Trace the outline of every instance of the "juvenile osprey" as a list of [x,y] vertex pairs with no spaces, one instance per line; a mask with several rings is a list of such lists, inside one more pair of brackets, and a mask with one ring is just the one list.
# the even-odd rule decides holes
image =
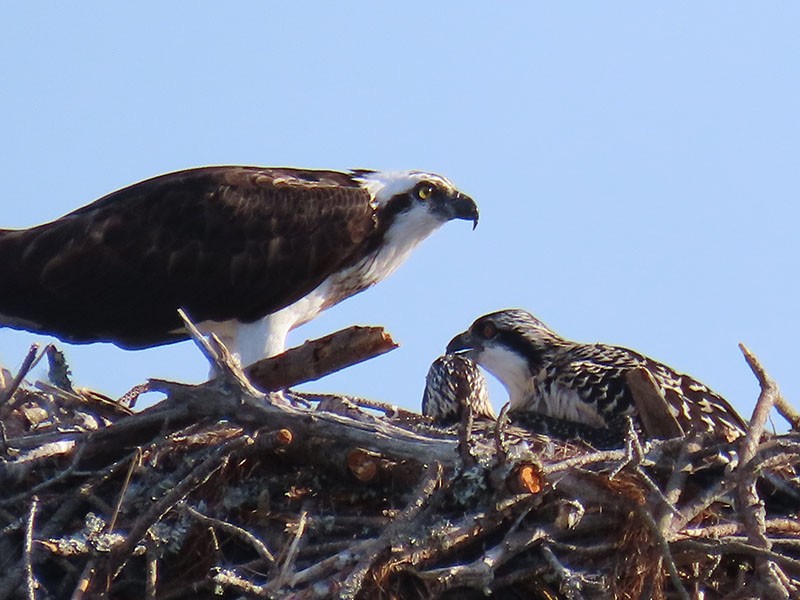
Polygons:
[[464,408],[468,407],[472,410],[474,417],[492,420],[496,418],[489,396],[486,380],[477,365],[470,359],[457,355],[445,355],[437,358],[429,369],[422,401],[422,413],[441,425],[449,425],[460,422]]
[[714,437],[731,441],[744,434],[745,423],[724,398],[690,376],[678,373],[668,366],[626,348],[601,344],[583,344],[564,339],[525,310],[508,309],[486,315],[477,319],[467,331],[454,337],[447,347],[447,353],[462,352],[492,373],[505,385],[510,397],[510,417],[512,412],[533,417],[537,414],[580,424],[582,428],[613,429],[622,435],[625,415],[639,418],[628,378],[631,371],[643,369],[651,379],[657,392],[665,401],[669,414],[686,434],[692,431],[713,433]]
[[217,166],[191,169],[159,176],[117,191],[50,223],[24,230],[0,230],[0,325],[50,334],[74,343],[110,341],[124,348],[135,349],[176,342],[188,338],[175,309],[184,308],[203,331],[217,333],[244,365],[283,352],[287,333],[329,307],[381,281],[397,268],[421,241],[450,219],[479,220],[476,204],[444,177],[424,172],[331,171],[239,166]]

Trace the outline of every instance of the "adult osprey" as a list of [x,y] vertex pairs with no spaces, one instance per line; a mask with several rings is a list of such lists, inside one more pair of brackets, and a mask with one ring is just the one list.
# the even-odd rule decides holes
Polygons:
[[287,333],[329,307],[381,281],[399,266],[422,240],[451,218],[479,221],[476,204],[444,177],[424,172],[331,171],[241,166],[219,166],[190,169],[159,176],[116,191],[51,223],[24,230],[0,230],[0,325],[50,334],[73,343],[108,341],[130,350],[175,342],[188,337],[175,310],[184,308],[203,331],[217,333],[244,365],[284,351]]
[[[744,434],[745,423],[725,399],[700,382],[663,364],[627,348],[602,344],[585,344],[566,340],[525,310],[509,309],[482,316],[466,331],[453,338],[446,348],[448,353],[462,352],[495,375],[508,390],[510,399],[509,416],[516,414],[521,422],[541,422],[552,429],[556,419],[580,425],[562,429],[576,432],[578,437],[604,440],[604,445],[615,437],[621,442],[625,433],[624,416],[639,417],[629,378],[629,372],[643,368],[666,404],[668,412],[683,432],[697,431],[730,441]],[[538,414],[548,418],[539,420]]]

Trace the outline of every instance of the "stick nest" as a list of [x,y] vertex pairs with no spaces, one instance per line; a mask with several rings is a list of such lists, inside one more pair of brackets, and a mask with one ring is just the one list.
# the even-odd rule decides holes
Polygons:
[[763,435],[758,431],[732,444],[712,445],[701,439],[639,440],[632,430],[625,449],[606,451],[526,433],[505,424],[466,420],[452,429],[438,428],[412,412],[347,397],[315,396],[257,390],[218,345],[203,348],[222,375],[199,387],[153,380],[146,389],[165,393],[165,400],[137,414],[125,406],[137,393],[115,402],[94,393],[73,389],[64,370],[49,383],[25,384],[22,376],[0,378],[2,441],[0,471],[0,598],[398,598],[780,598],[797,597],[800,574],[800,523],[797,519],[800,434]]

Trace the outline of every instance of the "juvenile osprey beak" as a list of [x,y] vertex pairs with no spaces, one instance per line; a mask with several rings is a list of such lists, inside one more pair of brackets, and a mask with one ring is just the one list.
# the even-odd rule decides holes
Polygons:
[[453,196],[446,196],[443,200],[436,208],[437,211],[443,213],[448,220],[455,219],[471,220],[473,223],[473,231],[478,224],[479,216],[478,207],[472,198],[467,195],[457,191]]
[[446,348],[446,354],[455,354],[457,353],[469,356],[471,351],[479,349],[475,343],[469,331],[465,331],[455,336],[448,344]]

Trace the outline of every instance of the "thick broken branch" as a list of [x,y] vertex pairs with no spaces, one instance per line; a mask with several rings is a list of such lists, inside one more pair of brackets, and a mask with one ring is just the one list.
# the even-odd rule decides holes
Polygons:
[[388,352],[398,347],[389,334],[381,327],[371,327],[353,326],[320,338],[306,341],[303,345],[288,350],[280,355],[259,361],[247,367],[244,371],[256,387],[263,391],[273,391],[288,388],[306,382],[316,380],[324,376]]

